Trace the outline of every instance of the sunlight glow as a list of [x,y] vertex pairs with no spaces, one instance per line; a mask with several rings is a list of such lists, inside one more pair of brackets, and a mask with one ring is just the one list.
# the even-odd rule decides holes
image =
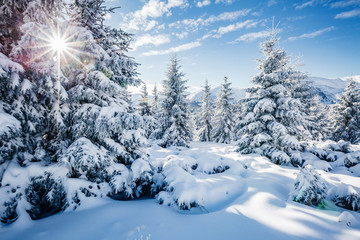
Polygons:
[[67,50],[68,48],[68,43],[67,43],[65,38],[58,36],[56,36],[50,40],[50,46],[52,50],[59,54],[60,52],[60,54]]

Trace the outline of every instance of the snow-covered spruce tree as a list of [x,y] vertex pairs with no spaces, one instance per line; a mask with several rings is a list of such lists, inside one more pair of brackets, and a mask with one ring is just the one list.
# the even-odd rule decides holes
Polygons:
[[302,164],[302,160],[299,154],[299,150],[302,150],[298,136],[305,131],[307,122],[305,118],[306,114],[300,110],[304,109],[299,98],[294,98],[292,92],[294,88],[294,84],[292,80],[295,72],[289,65],[289,61],[285,51],[276,46],[278,39],[273,33],[271,37],[260,45],[265,56],[265,60],[259,60],[260,64],[258,68],[261,72],[252,79],[252,83],[256,86],[247,90],[251,96],[244,102],[244,112],[240,116],[238,123],[237,136],[241,136],[238,142],[238,151],[245,154],[250,153],[257,153],[269,157],[275,164],[290,164],[297,165]]
[[155,84],[152,92],[153,96],[153,99],[151,105],[151,109],[154,115],[157,113],[158,113],[159,109],[159,98],[157,89],[157,85]]
[[167,80],[164,80],[163,85],[163,93],[162,112],[159,121],[159,126],[155,133],[160,139],[159,145],[163,147],[176,146],[183,146],[188,147],[189,143],[192,139],[192,131],[190,125],[190,121],[186,91],[187,87],[185,86],[186,80],[182,79],[184,75],[181,71],[181,66],[175,54],[174,54],[171,59],[167,74]]
[[316,170],[309,165],[303,167],[299,167],[299,172],[295,181],[294,185],[294,189],[290,192],[289,196],[289,200],[298,202],[304,204],[317,206],[322,203],[326,196],[327,189],[327,185],[321,177],[316,171]]
[[231,83],[228,82],[228,78],[224,76],[224,83],[222,84],[222,88],[216,99],[215,112],[213,129],[212,134],[212,139],[217,142],[224,143],[230,143],[234,138],[234,124],[233,107],[232,100],[233,102],[232,94]]
[[24,70],[21,66],[7,58],[5,55],[0,52],[0,87],[1,85],[0,94],[0,186],[1,186],[3,174],[9,163],[14,157],[16,153],[21,152],[22,147],[23,144],[21,140],[21,122],[13,116],[20,117],[21,111],[20,106],[16,106],[19,102],[18,99],[20,91],[24,88],[26,92],[26,86],[24,87],[19,75]]
[[[50,46],[50,38],[55,36],[53,30],[59,22],[63,7],[62,2],[46,1],[34,0],[29,3],[24,13],[24,23],[21,27],[22,37],[14,47],[11,53],[11,58],[24,66],[25,70],[21,91],[15,107],[22,112],[18,117],[22,123],[24,133],[26,133],[24,143],[25,141],[24,157],[19,156],[19,162],[22,164],[34,160],[38,161],[47,159],[56,161],[59,156],[66,146],[66,137],[65,120],[68,112],[67,95],[64,85],[69,81],[62,74],[58,75],[57,65],[57,61],[54,57],[54,52]],[[44,148],[46,152],[44,155]]]
[[343,140],[348,141],[354,144],[358,143],[360,140],[360,95],[357,89],[356,91],[357,84],[354,80],[350,80],[347,84],[345,91],[339,98],[338,101],[334,107],[334,111],[333,132],[332,139],[336,141]]
[[29,0],[0,0],[0,50],[4,55],[9,56],[10,53],[14,45],[20,40],[21,36],[20,26],[23,24],[23,14],[27,7]]
[[141,97],[140,101],[138,105],[138,110],[141,116],[143,116],[145,125],[144,128],[146,133],[146,137],[149,138],[151,134],[152,134],[156,127],[156,121],[153,115],[153,113],[149,104],[149,98],[147,90],[146,84],[144,84],[141,90]]
[[309,126],[309,130],[311,134],[313,139],[319,141],[326,139],[328,139],[331,133],[331,125],[330,114],[331,110],[330,106],[327,105],[320,102],[320,97],[317,95],[315,95],[311,104],[309,108],[309,114],[308,116],[310,124]]
[[108,56],[102,62],[97,64],[99,69],[111,80],[117,83],[122,87],[126,87],[130,85],[137,86],[142,83],[138,77],[137,67],[139,65],[133,59],[125,54],[129,50],[129,45],[133,38],[132,34],[127,33],[120,29],[113,28],[105,25],[104,22],[107,15],[112,13],[119,7],[111,8],[104,7],[105,0],[76,0],[70,6],[73,10],[73,21],[80,23],[81,26],[92,32],[93,37],[98,44],[105,50]]
[[77,24],[78,41],[86,43],[78,46],[80,53],[78,57],[83,64],[70,75],[74,77],[69,84],[70,88],[68,92],[71,110],[69,121],[69,136],[71,143],[61,160],[69,169],[69,176],[77,177],[82,176],[93,182],[100,182],[105,181],[109,182],[111,189],[110,196],[119,199],[138,197],[150,194],[151,176],[152,169],[147,161],[146,141],[144,128],[144,119],[135,110],[128,98],[126,87],[130,85],[136,85],[141,82],[137,77],[136,64],[133,60],[125,55],[132,36],[119,30],[109,28],[103,24],[105,15],[111,10],[100,5],[105,1],[80,0],[71,5],[75,18],[72,24]]
[[203,97],[201,107],[201,111],[199,115],[199,136],[199,140],[204,142],[212,140],[211,136],[212,130],[212,126],[213,110],[211,104],[211,96],[210,91],[211,89],[209,85],[207,79],[206,81],[203,90]]
[[148,95],[146,84],[144,84],[141,89],[141,97],[140,101],[138,105],[139,105],[138,110],[141,116],[150,116],[151,114],[151,108],[148,101],[149,98]]

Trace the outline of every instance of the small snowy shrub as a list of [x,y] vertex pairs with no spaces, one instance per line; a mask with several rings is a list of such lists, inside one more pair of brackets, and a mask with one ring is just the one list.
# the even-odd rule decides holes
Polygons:
[[327,187],[324,181],[316,171],[309,165],[307,165],[302,168],[299,167],[299,172],[295,181],[294,188],[289,195],[289,200],[295,201],[303,204],[310,205],[318,206],[323,201],[326,196]]
[[0,221],[5,224],[9,224],[17,220],[18,216],[18,214],[16,210],[18,203],[19,198],[20,200],[21,194],[19,193],[14,197],[13,197],[8,201],[4,202],[3,207],[4,205],[5,209],[0,216]]
[[196,178],[188,172],[183,169],[179,166],[172,164],[164,169],[165,180],[166,184],[165,191],[161,191],[157,196],[157,200],[158,200],[160,204],[172,205],[176,205],[180,210],[188,210],[194,207],[201,207],[204,205],[202,197],[203,192],[202,189],[198,189]]
[[93,182],[99,182],[103,181],[106,176],[105,168],[110,164],[110,161],[107,150],[102,147],[99,147],[86,138],[80,138],[70,145],[70,146],[60,161],[69,169],[69,176],[76,178],[84,176],[89,180]]
[[347,209],[351,210],[356,211],[360,210],[360,198],[358,190],[356,190],[353,186],[347,185],[340,185],[342,186],[332,188],[329,192],[329,195],[331,195],[333,200],[337,206]]
[[153,183],[152,181],[153,171],[149,163],[142,159],[137,159],[131,165],[130,169],[122,164],[113,164],[106,169],[111,177],[109,181],[109,185],[112,191],[108,195],[112,198],[118,200],[126,200],[134,198],[144,197],[148,197],[153,195],[152,187]]
[[64,210],[67,206],[66,193],[61,181],[53,178],[49,172],[45,172],[45,176],[39,176],[31,178],[31,182],[25,190],[25,195],[27,200],[31,205],[31,209],[27,210],[27,211],[32,219],[40,219],[52,215],[56,213]]

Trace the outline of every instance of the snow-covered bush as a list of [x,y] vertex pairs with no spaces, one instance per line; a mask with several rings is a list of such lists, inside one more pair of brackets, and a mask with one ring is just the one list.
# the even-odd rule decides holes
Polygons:
[[311,165],[307,165],[299,169],[299,172],[295,181],[294,185],[294,189],[290,192],[289,196],[289,200],[298,202],[303,204],[310,205],[319,206],[326,196],[327,185],[321,177]]
[[66,192],[60,180],[53,178],[49,172],[45,172],[44,176],[32,177],[30,184],[26,187],[25,191],[25,195],[27,200],[31,205],[31,209],[28,209],[27,211],[32,219],[40,219],[54,214],[58,212],[63,211],[67,207]]
[[161,171],[162,178],[157,179],[158,175],[154,174],[154,185],[157,184],[161,185],[160,191],[156,197],[160,204],[164,204],[169,205],[181,210],[189,210],[192,208],[198,208],[195,211],[201,210],[206,212],[217,206],[219,202],[226,201],[241,191],[243,184],[241,176],[245,170],[241,163],[232,159],[225,158],[209,153],[204,153],[198,156],[192,156],[191,151],[184,150],[160,160],[163,162],[155,164]]
[[106,177],[106,173],[105,168],[110,165],[110,160],[109,153],[103,147],[99,147],[94,144],[86,138],[80,138],[71,144],[61,159],[61,163],[65,165],[69,170],[69,177],[75,177],[77,178],[83,176],[89,180],[95,182],[99,182],[103,181]]
[[[360,151],[358,145],[353,145],[348,142],[343,141],[335,142],[328,140],[324,142],[308,142],[304,144],[305,148],[305,153],[302,155],[306,155],[306,159],[316,159],[319,161],[316,161],[318,165],[322,162],[318,160],[323,160],[324,164],[326,160],[329,170],[335,167],[344,167],[349,168],[350,171],[356,173],[357,166],[359,166],[358,163],[360,163]],[[315,166],[315,162],[310,164]],[[304,163],[310,163],[308,160]]]
[[14,197],[10,198],[10,200],[4,202],[2,206],[6,209],[1,213],[0,217],[0,221],[5,224],[9,224],[17,220],[18,216],[18,214],[16,210],[18,203],[19,198],[20,200],[21,194],[22,193],[17,193]]
[[165,181],[167,182],[167,186],[165,187],[165,191],[160,192],[157,197],[160,204],[172,205],[173,204],[177,205],[179,209],[184,210],[188,210],[194,207],[201,207],[205,205],[202,198],[203,193],[203,189],[197,188],[193,186],[198,186],[196,182],[196,178],[190,173],[186,171],[180,167],[176,165],[172,165],[164,169]]
[[350,185],[346,185],[344,184],[337,187],[333,187],[333,188],[329,190],[329,194],[337,206],[347,209],[351,210],[356,211],[360,210],[360,190]]
[[108,195],[110,197],[114,199],[121,200],[125,200],[135,198],[144,197],[148,197],[153,195],[152,187],[153,183],[152,177],[154,173],[152,168],[148,161],[141,159],[137,159],[131,165],[130,169],[122,164],[113,164],[106,169],[110,177],[109,184],[111,190]]

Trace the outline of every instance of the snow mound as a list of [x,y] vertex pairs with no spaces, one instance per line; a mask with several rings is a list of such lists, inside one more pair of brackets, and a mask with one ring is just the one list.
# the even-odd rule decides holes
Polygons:
[[[188,210],[194,207],[198,207],[203,212],[208,212],[220,209],[225,205],[243,193],[245,184],[242,176],[245,170],[242,164],[237,160],[220,156],[216,153],[212,151],[212,143],[192,143],[191,149],[177,147],[178,151],[171,151],[171,155],[166,155],[167,150],[159,149],[158,156],[153,164],[160,168],[164,177],[164,189],[157,196],[157,200],[163,204],[176,206],[182,210]],[[163,158],[159,157],[163,154]]]
[[356,227],[360,226],[359,220],[358,222],[357,219],[349,212],[345,212],[345,211],[341,213],[338,218],[338,222],[343,223],[350,227]]

